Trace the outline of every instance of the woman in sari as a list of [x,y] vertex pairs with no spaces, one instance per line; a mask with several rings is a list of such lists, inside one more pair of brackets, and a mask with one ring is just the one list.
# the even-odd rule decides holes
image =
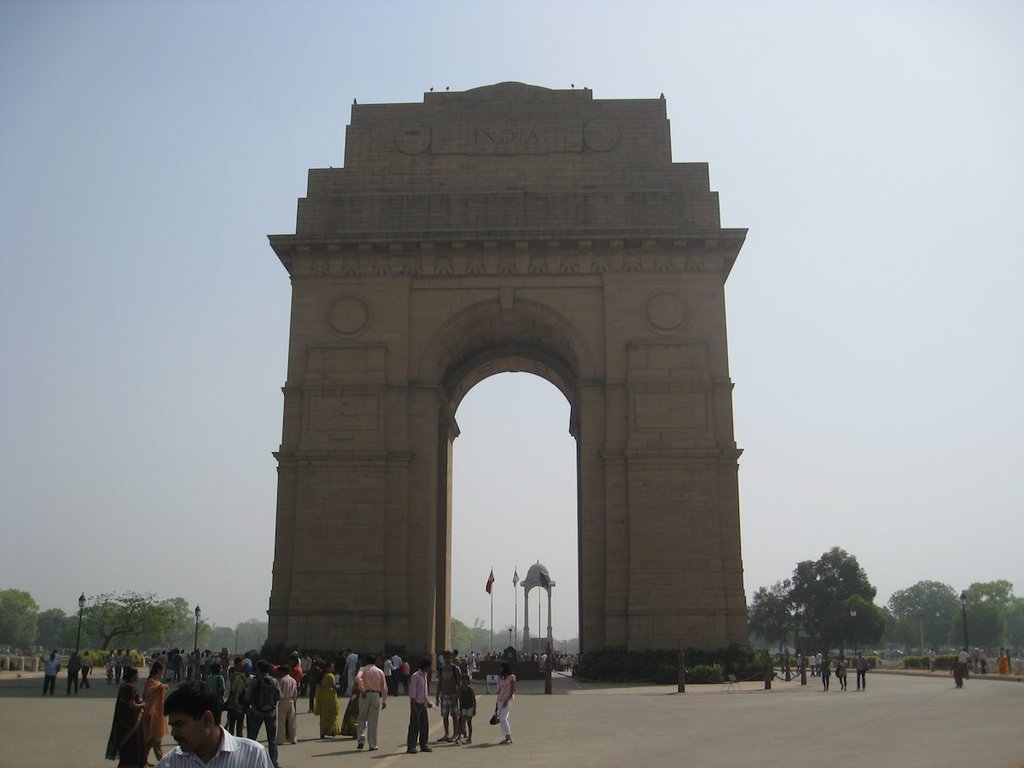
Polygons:
[[[350,697],[348,699],[346,708],[341,720],[340,734],[343,736],[350,736],[353,738],[358,738],[359,693],[353,683]],[[357,674],[361,665],[361,660],[357,663],[356,672],[353,674]]]
[[1000,648],[997,666],[997,672],[1001,675],[1006,675],[1010,674],[1010,670],[1009,649],[1005,649]]
[[338,735],[340,731],[339,718],[339,705],[336,688],[336,683],[332,664],[326,663],[316,687],[316,694],[314,704],[314,712],[319,715],[320,725],[320,738],[332,737]]
[[149,750],[152,749],[158,763],[163,755],[161,741],[167,730],[164,714],[164,701],[168,688],[162,681],[165,666],[159,661],[155,661],[151,667],[150,673],[143,694],[143,701],[144,705],[142,719],[144,742],[144,757],[148,758]]
[[109,760],[119,759],[118,768],[144,768],[146,764],[146,756],[147,750],[145,746],[142,719],[144,705],[136,688],[138,677],[138,669],[130,668],[124,671],[124,681],[119,688],[112,725],[105,756]]

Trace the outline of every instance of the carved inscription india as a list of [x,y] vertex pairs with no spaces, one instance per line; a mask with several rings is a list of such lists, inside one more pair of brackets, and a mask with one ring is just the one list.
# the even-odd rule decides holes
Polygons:
[[396,134],[395,143],[399,150],[406,154],[429,152],[436,155],[453,154],[474,155],[506,155],[573,153],[589,150],[604,152],[615,148],[621,136],[616,128],[599,124],[572,124],[560,123],[556,125],[517,123],[500,123],[461,124],[452,126],[410,127]]

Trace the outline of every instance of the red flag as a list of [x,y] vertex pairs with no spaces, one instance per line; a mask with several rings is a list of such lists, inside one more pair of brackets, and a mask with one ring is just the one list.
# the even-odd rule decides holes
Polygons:
[[492,592],[492,586],[495,580],[492,568],[485,587],[486,593],[491,594]]

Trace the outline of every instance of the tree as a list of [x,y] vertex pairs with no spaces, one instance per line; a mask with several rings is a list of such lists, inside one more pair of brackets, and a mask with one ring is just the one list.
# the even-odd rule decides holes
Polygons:
[[[450,640],[453,649],[458,649],[461,656],[472,651],[488,651],[490,647],[491,637],[489,628],[477,626],[472,628],[453,617],[451,621]],[[506,624],[503,628],[496,628],[494,634],[494,647],[496,651],[500,651],[508,645],[511,626]]]
[[83,614],[83,630],[100,641],[100,650],[108,650],[115,638],[122,638],[126,645],[139,644],[146,639],[161,633],[173,617],[167,604],[155,602],[155,595],[128,592],[118,595],[104,593],[92,599]]
[[989,649],[995,648],[1001,643],[1006,632],[1006,620],[1001,609],[991,602],[980,602],[973,605],[968,602],[966,614],[968,639],[971,646]]
[[973,582],[966,591],[969,606],[983,602],[995,605],[1001,609],[1008,608],[1013,600],[1013,584],[1005,579],[988,582]]
[[71,635],[69,644],[69,632],[70,626],[69,617],[60,609],[49,609],[38,614],[38,643],[44,647],[51,649],[65,647],[72,643],[75,636]]
[[[798,622],[827,649],[842,646],[851,628],[850,598],[859,597],[872,606],[876,591],[855,557],[838,547],[833,547],[816,561],[809,560],[798,563],[793,575],[790,595]],[[880,620],[884,632],[884,615],[870,616],[870,621]]]
[[771,644],[778,643],[780,652],[785,642],[793,635],[794,625],[793,607],[790,596],[792,582],[788,579],[776,582],[772,587],[761,587],[755,593],[751,604],[748,609],[748,619],[751,633],[758,635]]
[[966,604],[969,638],[972,645],[991,649],[1003,642],[1010,623],[1009,619],[1014,606],[1013,584],[1005,579],[987,582],[974,582],[966,589],[967,599]]
[[1006,613],[1006,640],[1009,645],[1018,648],[1024,644],[1024,598],[1014,598]]
[[0,642],[23,648],[30,646],[36,641],[38,629],[38,606],[29,592],[13,589],[0,590]]
[[845,639],[851,643],[855,650],[876,643],[884,635],[886,623],[885,612],[871,601],[865,599],[859,595],[854,595],[845,602],[845,608],[849,620],[845,627]]
[[[144,647],[176,648],[192,650],[195,632],[195,621],[194,606],[190,605],[184,598],[177,597],[162,601],[161,605],[165,613],[163,625],[155,630],[153,634],[140,640],[140,644]],[[204,622],[200,620],[200,639],[204,638],[204,632],[209,629]],[[200,643],[201,648],[205,647]]]
[[240,650],[244,649],[249,650],[261,648],[268,635],[268,622],[253,618],[238,624],[235,629],[238,637],[238,646]]
[[923,641],[927,647],[936,648],[946,642],[950,625],[959,615],[959,606],[957,593],[953,587],[940,582],[924,580],[916,583],[910,587],[894,592],[888,603],[889,608],[896,619],[900,621],[904,629],[901,633],[901,642],[907,645],[920,645]]

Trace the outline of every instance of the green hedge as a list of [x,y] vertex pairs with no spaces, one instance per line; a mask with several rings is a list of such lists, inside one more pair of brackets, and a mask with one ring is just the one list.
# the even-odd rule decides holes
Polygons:
[[[575,672],[580,679],[607,682],[650,682],[660,684],[671,684],[677,682],[679,653],[675,650],[626,651],[618,648],[582,654]],[[726,674],[734,674],[739,680],[760,677],[767,662],[764,653],[745,646],[732,645],[712,651],[691,648],[685,650],[686,678],[688,682],[721,682]]]
[[711,683],[722,683],[724,679],[723,669],[718,665],[696,665],[686,667],[686,682],[694,684]]
[[[925,670],[929,669],[929,660],[927,656],[906,656],[903,660],[903,667],[906,669],[920,669]],[[936,655],[935,666],[936,670],[950,671],[958,660],[958,655]]]

